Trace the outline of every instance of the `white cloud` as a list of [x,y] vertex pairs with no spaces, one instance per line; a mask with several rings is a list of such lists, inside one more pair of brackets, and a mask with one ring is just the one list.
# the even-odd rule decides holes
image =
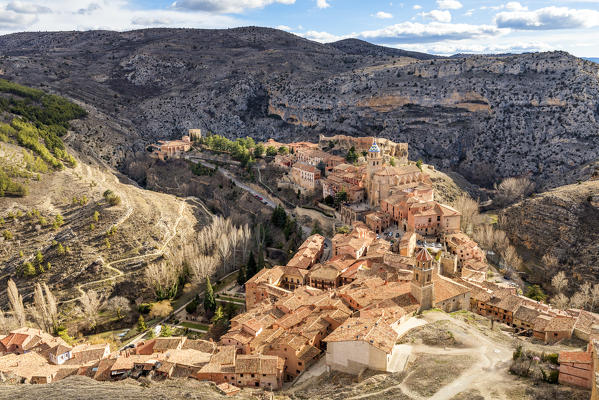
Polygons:
[[316,0],[316,4],[318,8],[322,9],[330,7],[330,4],[326,1],[328,0]]
[[288,26],[284,25],[278,25],[274,28],[285,31],[292,31],[292,28]]
[[511,43],[489,44],[484,44],[479,42],[469,41],[458,41],[446,41],[438,43],[428,44],[400,44],[392,46],[406,50],[415,51],[447,56],[455,54],[486,54],[509,53],[516,53],[546,51],[554,50],[557,48],[544,42],[531,41],[527,42],[522,42],[515,45]]
[[558,7],[552,6],[530,11],[525,10],[515,11],[507,11],[498,13],[495,17],[495,22],[498,27],[525,30],[542,30],[565,29],[587,28],[599,26],[599,11],[594,10],[574,9],[570,9],[566,7]]
[[464,14],[464,16],[472,16],[475,10],[474,9],[471,9],[467,10]]
[[447,23],[451,22],[451,14],[449,11],[445,10],[433,10],[429,12],[423,12],[419,14],[423,17],[432,19],[435,21],[440,22]]
[[437,0],[437,6],[441,9],[447,9],[454,10],[462,8],[462,4],[459,1],[455,0]]
[[6,10],[11,11],[22,14],[29,14],[48,13],[53,11],[50,8],[33,3],[26,2],[20,1],[12,1],[6,5]]
[[248,9],[262,8],[275,3],[290,5],[295,3],[295,0],[179,0],[172,3],[172,8],[219,13],[241,13]]
[[521,11],[528,10],[528,7],[524,6],[521,5],[521,3],[514,1],[512,1],[505,4],[505,9],[509,10],[510,11]]
[[299,35],[307,39],[308,39],[323,43],[333,42],[355,36],[354,34],[346,35],[336,35],[326,32],[310,30],[303,34],[297,34]]
[[[21,1],[20,7],[21,13],[0,8],[0,34],[21,31],[56,31],[100,29],[121,31],[156,26],[165,26],[199,28],[225,28],[235,26],[248,25],[230,16],[190,10],[162,9],[152,9],[140,10],[132,9],[128,0],[33,0],[31,1]],[[27,7],[33,4],[52,8],[51,12],[33,14],[23,12],[32,9]]]
[[23,27],[30,25],[36,21],[36,16],[34,15],[22,13],[17,13],[13,11],[0,10],[0,31],[6,31],[19,30]]
[[506,32],[492,25],[451,24],[451,23],[432,22],[427,24],[408,22],[404,22],[376,30],[365,31],[360,34],[362,38],[381,43],[429,43],[446,40],[458,40],[472,38],[478,38],[496,36]]
[[385,12],[381,11],[377,12],[374,16],[380,19],[388,19],[393,18],[393,15],[390,13]]
[[417,4],[415,5],[413,5],[412,9],[417,10],[422,9],[422,6]]

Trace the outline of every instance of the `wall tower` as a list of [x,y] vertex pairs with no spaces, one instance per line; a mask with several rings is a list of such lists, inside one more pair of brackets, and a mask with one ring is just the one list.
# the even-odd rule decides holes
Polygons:
[[420,311],[433,308],[434,296],[433,269],[433,258],[425,248],[423,248],[416,254],[416,263],[413,272],[413,278],[411,284],[411,293],[420,304]]

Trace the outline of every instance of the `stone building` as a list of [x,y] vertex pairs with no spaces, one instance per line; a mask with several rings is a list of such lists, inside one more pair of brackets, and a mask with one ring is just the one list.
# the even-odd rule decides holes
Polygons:
[[420,306],[420,310],[426,310],[433,307],[434,294],[433,271],[433,259],[426,249],[422,248],[416,256],[416,263],[414,267],[413,279],[411,283],[411,294],[417,301]]
[[321,173],[319,169],[311,165],[300,162],[296,162],[291,169],[291,178],[297,189],[302,192],[313,193],[316,189],[318,187],[321,176]]

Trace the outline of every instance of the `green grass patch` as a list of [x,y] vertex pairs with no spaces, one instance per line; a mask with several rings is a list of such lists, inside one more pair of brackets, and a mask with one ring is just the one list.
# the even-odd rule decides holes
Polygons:
[[188,322],[187,321],[179,323],[179,325],[184,327],[187,328],[195,329],[204,331],[208,331],[210,327],[209,325],[198,323]]
[[219,295],[219,296],[216,300],[221,302],[226,301],[234,302],[235,303],[245,305],[245,299],[227,296],[225,296]]

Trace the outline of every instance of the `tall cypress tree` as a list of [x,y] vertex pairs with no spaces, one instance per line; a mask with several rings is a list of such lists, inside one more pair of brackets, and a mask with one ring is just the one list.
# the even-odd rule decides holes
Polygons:
[[239,269],[237,279],[237,283],[241,286],[243,286],[247,280],[246,275],[246,270],[244,265],[241,265]]
[[258,255],[257,268],[257,273],[265,267],[264,252],[262,248],[260,248],[259,251]]
[[213,290],[209,277],[207,275],[205,285],[206,285],[204,297],[204,309],[207,315],[211,317],[214,313],[216,309],[216,302]]
[[256,261],[254,257],[253,252],[250,252],[247,265],[247,273],[246,271],[248,281],[251,278],[258,272],[256,264]]

